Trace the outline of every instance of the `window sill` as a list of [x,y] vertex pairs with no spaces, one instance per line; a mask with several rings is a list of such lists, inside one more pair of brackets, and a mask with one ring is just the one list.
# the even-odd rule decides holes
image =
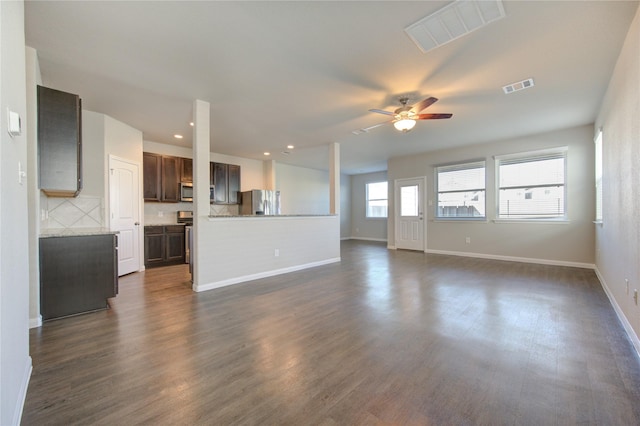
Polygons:
[[493,222],[496,223],[508,223],[515,224],[513,223],[542,224],[546,224],[559,225],[568,224],[571,222],[567,219],[494,219]]
[[593,223],[601,227],[603,226],[603,221],[601,220],[595,220],[597,221],[593,221]]
[[376,221],[381,220],[385,220],[385,221],[389,218],[387,217],[365,217],[365,220],[372,220]]

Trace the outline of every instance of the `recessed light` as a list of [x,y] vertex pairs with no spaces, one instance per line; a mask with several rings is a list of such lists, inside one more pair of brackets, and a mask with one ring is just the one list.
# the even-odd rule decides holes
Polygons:
[[183,139],[183,136],[179,134],[174,134],[174,138],[179,139]]
[[271,155],[270,152],[264,152],[265,157],[266,156],[270,156]]
[[287,145],[287,149],[294,149],[295,148],[294,145]]
[[194,126],[194,122],[190,122],[190,124],[189,122],[190,126],[194,127],[192,126]]

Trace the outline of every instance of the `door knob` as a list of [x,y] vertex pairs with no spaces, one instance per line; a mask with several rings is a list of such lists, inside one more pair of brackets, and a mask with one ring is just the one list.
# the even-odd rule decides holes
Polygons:
[[135,226],[139,226],[141,224],[139,222],[135,222],[134,224]]

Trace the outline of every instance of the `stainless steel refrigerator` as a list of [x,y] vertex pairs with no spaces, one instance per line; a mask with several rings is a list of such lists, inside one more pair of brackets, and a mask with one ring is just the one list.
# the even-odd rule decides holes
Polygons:
[[280,205],[280,191],[266,190],[252,190],[250,191],[245,191],[241,193],[241,202],[240,215],[277,215],[281,214]]

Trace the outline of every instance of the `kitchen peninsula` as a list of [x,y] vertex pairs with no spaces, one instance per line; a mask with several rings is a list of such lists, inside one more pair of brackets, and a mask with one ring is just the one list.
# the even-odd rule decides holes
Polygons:
[[195,238],[199,240],[199,249],[195,254],[195,262],[200,264],[195,269],[193,291],[202,291],[327,264],[340,261],[340,228],[338,215],[297,215],[205,216],[194,220]]

